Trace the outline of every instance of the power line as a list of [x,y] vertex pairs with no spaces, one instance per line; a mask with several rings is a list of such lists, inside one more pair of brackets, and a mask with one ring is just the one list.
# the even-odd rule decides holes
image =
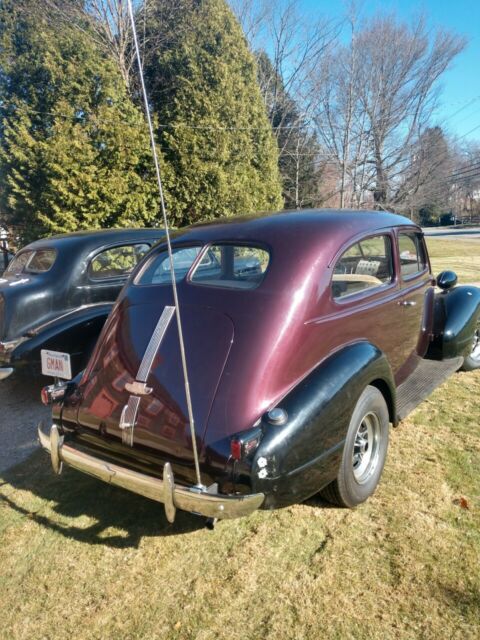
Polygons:
[[480,162],[477,162],[458,171],[458,172],[450,174],[450,175],[446,177],[449,178],[462,175],[470,172],[473,170],[480,169]]

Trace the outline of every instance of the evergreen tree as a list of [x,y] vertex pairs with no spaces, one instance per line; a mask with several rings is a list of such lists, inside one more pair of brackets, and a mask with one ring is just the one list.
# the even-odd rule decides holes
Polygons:
[[33,0],[6,0],[0,7],[0,178],[1,207],[10,221],[24,226],[24,241],[52,233],[115,226],[141,226],[154,224],[157,213],[157,199],[147,132],[142,113],[130,100],[118,69],[95,45],[86,25],[66,24]]
[[159,123],[158,136],[166,160],[165,177],[170,215],[177,225],[223,216],[280,208],[282,204],[277,151],[257,82],[255,61],[249,50],[239,24],[224,0],[182,0],[174,4],[158,0],[152,7],[148,16],[149,32],[146,39],[145,71],[154,109]]

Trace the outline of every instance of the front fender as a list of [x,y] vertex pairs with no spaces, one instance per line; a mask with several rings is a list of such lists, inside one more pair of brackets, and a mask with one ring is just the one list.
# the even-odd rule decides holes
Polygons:
[[435,304],[434,333],[433,339],[428,352],[427,357],[434,359],[448,359],[468,356],[472,346],[472,341],[480,314],[480,288],[472,285],[463,285],[436,294]]
[[102,303],[78,308],[31,330],[26,335],[27,339],[18,346],[12,353],[10,359],[12,363],[39,361],[41,348],[67,352],[74,356],[80,356],[85,353],[85,350],[90,348],[92,343],[98,336],[113,306],[113,303]]
[[333,354],[294,388],[278,405],[287,412],[288,418],[284,426],[273,426],[264,420],[262,426],[264,436],[252,462],[251,473],[252,489],[266,494],[265,508],[274,508],[303,501],[320,490],[336,477],[351,416],[358,399],[366,386],[373,383],[380,387],[386,398],[391,416],[395,416],[395,386],[392,372],[386,356],[374,345],[363,341],[348,346]]

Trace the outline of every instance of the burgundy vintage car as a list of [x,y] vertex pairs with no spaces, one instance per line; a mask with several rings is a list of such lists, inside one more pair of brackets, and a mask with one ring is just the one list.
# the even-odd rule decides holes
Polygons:
[[444,272],[434,280],[421,229],[406,218],[387,213],[322,210],[251,216],[196,225],[173,235],[173,270],[177,284],[190,385],[191,407],[187,405],[169,256],[162,242],[137,267],[113,308],[85,372],[73,381],[44,389],[44,401],[53,401],[53,423],[48,432],[39,427],[41,446],[50,451],[54,471],[61,472],[62,462],[101,479],[164,503],[168,520],[173,521],[177,508],[216,519],[243,516],[258,508],[273,509],[302,501],[319,492],[337,505],[352,507],[369,498],[378,484],[386,458],[390,423],[395,425],[448,376],[463,367],[469,369],[480,367],[480,288],[456,285],[455,273]]

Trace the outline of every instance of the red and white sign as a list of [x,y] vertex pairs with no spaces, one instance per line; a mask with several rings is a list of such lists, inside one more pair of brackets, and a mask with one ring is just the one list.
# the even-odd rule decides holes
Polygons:
[[42,373],[48,376],[70,380],[72,377],[70,356],[69,354],[53,351],[45,350],[41,350]]

